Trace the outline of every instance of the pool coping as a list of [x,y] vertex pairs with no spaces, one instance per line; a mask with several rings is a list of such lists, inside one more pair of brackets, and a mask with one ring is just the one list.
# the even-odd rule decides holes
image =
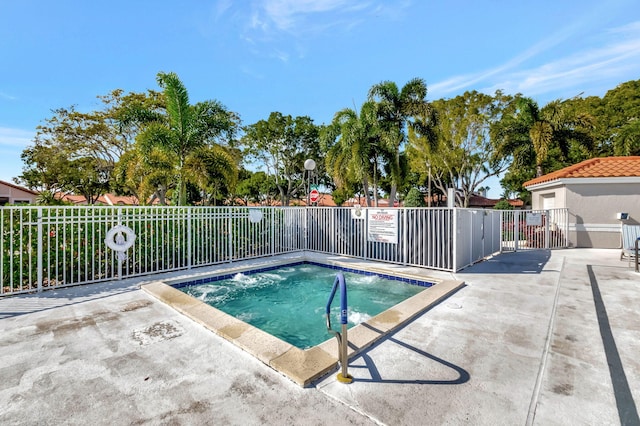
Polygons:
[[[171,286],[170,284],[186,281],[175,279],[147,283],[140,286],[144,291],[195,321],[224,339],[231,342],[299,385],[305,387],[334,370],[338,368],[338,348],[337,339],[333,338],[309,349],[303,350],[215,308]],[[384,270],[367,266],[366,271],[397,275],[435,283],[428,288],[362,323],[348,330],[348,358],[351,359],[367,348],[403,326],[453,293],[464,285],[463,281],[437,279],[404,272]],[[352,264],[338,261],[334,259],[320,262],[349,269],[366,270]],[[219,271],[220,275],[233,271],[238,272],[256,269],[255,265],[249,264],[244,266],[229,268]],[[292,263],[292,259],[272,260],[269,265],[286,265]],[[303,261],[318,262],[317,258],[302,257]],[[210,272],[206,275],[218,275],[218,272]]]

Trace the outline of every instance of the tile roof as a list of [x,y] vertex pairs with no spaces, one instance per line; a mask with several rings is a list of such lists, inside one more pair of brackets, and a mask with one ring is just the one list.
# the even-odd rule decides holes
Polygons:
[[640,177],[640,156],[627,156],[623,157],[609,157],[593,158],[539,177],[529,180],[523,184],[524,187],[565,178],[569,178],[626,177]]

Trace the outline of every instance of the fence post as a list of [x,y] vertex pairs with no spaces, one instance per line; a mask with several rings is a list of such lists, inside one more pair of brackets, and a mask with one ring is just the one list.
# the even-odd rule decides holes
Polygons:
[[304,250],[308,252],[309,242],[308,243],[309,236],[308,228],[309,222],[309,208],[308,204],[309,203],[305,204],[305,212],[304,233]]
[[366,215],[365,213],[364,224],[362,228],[362,234],[364,249],[364,260],[368,260],[369,256],[368,249],[369,245],[368,244],[368,237],[367,233],[368,227],[368,209]]
[[[409,216],[407,208],[399,208],[399,213],[402,213],[402,221],[401,221],[403,228],[403,242],[402,240],[403,248],[402,252],[403,260],[402,264],[407,265],[408,263],[409,252],[408,241],[408,233],[409,235],[408,229],[409,225],[408,220],[408,216]],[[416,210],[412,210],[412,212]]]
[[[330,235],[334,236],[338,235],[336,233],[336,216],[340,214],[342,214],[342,212],[341,208],[337,207],[337,208],[331,210],[331,228]],[[336,238],[334,237],[329,239],[330,243],[331,251],[333,254],[336,251],[335,246]]]
[[514,235],[514,251],[516,252],[518,251],[519,239],[520,238],[519,229],[520,215],[518,210],[514,211],[514,231],[513,229]]
[[193,238],[192,228],[191,211],[192,207],[187,207],[187,268],[190,269],[192,268]]
[[506,211],[502,210],[500,210],[499,229],[500,234],[499,235],[500,253],[503,253],[504,241],[505,243],[504,224],[505,222],[504,217],[506,213]]
[[38,293],[42,292],[43,288],[43,234],[42,211],[43,207],[38,207],[37,210],[37,247],[37,291]]
[[545,249],[549,249],[551,245],[549,240],[550,238],[550,222],[551,214],[549,209],[545,210]]
[[280,234],[281,233],[276,233],[275,226],[275,217],[274,210],[273,208],[271,209],[267,209],[266,212],[268,212],[270,217],[270,231],[268,234],[270,237],[270,255],[274,255],[275,253],[275,242],[276,234]]
[[228,247],[229,255],[228,261],[231,262],[233,261],[233,232],[232,225],[233,221],[232,214],[232,207],[226,207],[226,208],[228,212]]
[[[123,262],[124,261],[119,258],[117,254],[116,257],[119,259],[117,260],[118,266],[118,280],[122,280]],[[117,211],[117,225],[121,225],[122,223],[122,209],[120,206]]]
[[450,235],[452,236],[451,240],[452,248],[451,252],[453,257],[452,262],[451,268],[452,272],[457,272],[458,268],[457,262],[458,260],[457,239],[458,221],[457,209],[458,208],[454,207],[449,210],[452,217],[451,224],[452,222],[452,228],[449,229]]

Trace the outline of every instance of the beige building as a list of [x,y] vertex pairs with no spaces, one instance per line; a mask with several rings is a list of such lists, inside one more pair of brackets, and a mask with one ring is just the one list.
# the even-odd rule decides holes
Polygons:
[[640,223],[640,156],[630,156],[628,157],[616,157],[594,158],[525,182],[523,186],[532,193],[532,209],[567,208],[569,213],[569,245],[573,247],[621,248],[621,227],[623,223],[636,225]]
[[0,206],[16,204],[35,204],[38,193],[23,187],[4,181],[0,181]]

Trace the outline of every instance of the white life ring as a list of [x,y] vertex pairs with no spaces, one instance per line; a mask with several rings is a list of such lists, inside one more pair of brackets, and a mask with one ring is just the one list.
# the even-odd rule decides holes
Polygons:
[[117,225],[112,228],[107,232],[105,240],[105,244],[111,249],[118,252],[124,252],[133,246],[136,236],[132,229],[123,225]]

